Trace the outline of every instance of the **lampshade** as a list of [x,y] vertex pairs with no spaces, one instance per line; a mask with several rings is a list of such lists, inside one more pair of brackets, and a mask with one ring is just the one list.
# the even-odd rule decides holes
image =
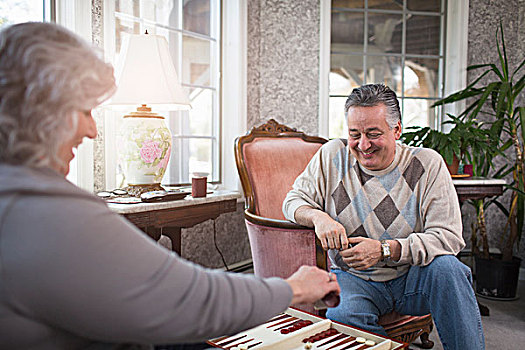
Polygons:
[[181,87],[170,55],[167,41],[163,36],[150,34],[130,35],[125,36],[119,60],[116,69],[116,76],[118,84],[117,91],[106,105],[113,106],[136,106],[142,104],[152,105],[163,110],[171,110],[190,109],[190,102],[186,93]]

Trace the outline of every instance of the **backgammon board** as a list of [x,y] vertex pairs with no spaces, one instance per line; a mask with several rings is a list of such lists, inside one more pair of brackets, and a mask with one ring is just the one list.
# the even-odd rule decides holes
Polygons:
[[408,344],[400,342],[333,321],[289,307],[285,312],[256,327],[231,336],[222,337],[209,340],[208,344],[222,349],[233,350],[303,350],[307,349],[316,350],[387,350],[408,348]]

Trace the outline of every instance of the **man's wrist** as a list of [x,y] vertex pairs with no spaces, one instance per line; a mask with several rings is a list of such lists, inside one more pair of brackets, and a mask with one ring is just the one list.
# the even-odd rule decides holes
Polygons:
[[388,243],[390,247],[390,251],[391,255],[390,256],[390,260],[394,262],[398,262],[401,256],[401,245],[398,240],[387,240]]
[[386,261],[390,259],[391,257],[391,253],[390,246],[387,240],[382,240],[380,241],[381,245],[381,261]]

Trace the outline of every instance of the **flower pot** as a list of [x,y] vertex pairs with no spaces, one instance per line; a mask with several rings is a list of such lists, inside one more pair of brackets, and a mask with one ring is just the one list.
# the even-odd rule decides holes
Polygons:
[[459,160],[454,154],[453,159],[453,160],[451,164],[446,163],[447,168],[449,172],[451,175],[455,175],[458,174],[459,162]]
[[516,299],[516,294],[518,282],[521,259],[513,256],[512,261],[501,261],[501,254],[491,254],[491,259],[486,259],[475,256],[476,292],[479,296],[504,300],[511,300]]

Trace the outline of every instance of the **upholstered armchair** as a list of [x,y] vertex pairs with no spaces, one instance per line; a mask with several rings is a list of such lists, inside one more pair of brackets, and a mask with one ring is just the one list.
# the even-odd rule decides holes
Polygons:
[[[303,171],[312,157],[327,140],[319,137],[310,136],[270,119],[268,122],[252,129],[249,133],[236,139],[235,146],[235,158],[246,201],[245,219],[249,237],[255,274],[262,277],[278,276],[286,279],[302,265],[315,265],[324,269],[328,268],[327,255],[320,245],[313,229],[304,227],[285,220],[282,210],[283,201],[298,175]],[[391,313],[380,317],[380,322],[390,337],[409,343],[421,335],[423,348],[431,348],[434,344],[427,339],[432,327],[432,319],[430,315],[418,317]],[[307,312],[315,312],[311,305],[294,305]]]

